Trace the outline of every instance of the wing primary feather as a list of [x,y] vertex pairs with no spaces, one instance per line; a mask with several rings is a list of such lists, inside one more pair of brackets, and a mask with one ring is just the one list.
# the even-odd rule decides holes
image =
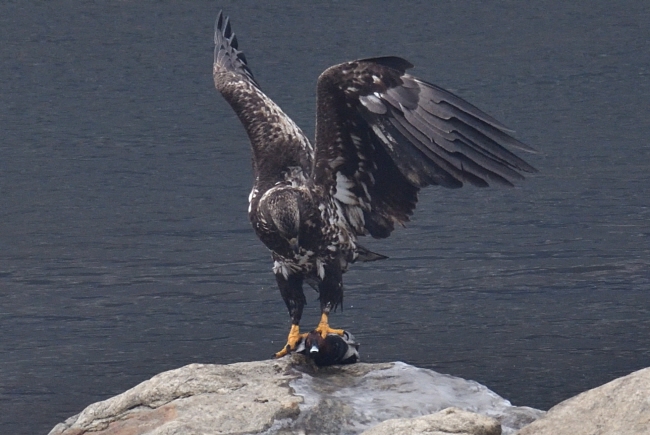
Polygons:
[[[500,129],[469,113],[445,101],[437,103],[431,100],[423,100],[420,105],[423,109],[432,115],[444,120],[452,121],[454,119],[473,127],[495,141],[504,145],[520,149],[532,153],[538,153],[535,149],[519,141],[508,134],[508,130]],[[534,168],[531,172],[537,172]]]
[[534,173],[538,170],[502,146],[490,137],[483,134],[474,128],[458,121],[454,122],[452,121],[455,126],[454,131],[456,135],[461,136],[464,140],[472,143],[475,148],[480,149],[483,154],[487,155],[496,160],[525,172]]
[[416,78],[413,79],[420,85],[421,93],[421,99],[425,100],[429,99],[437,103],[444,101],[469,114],[503,131],[506,131],[512,133],[513,131],[497,120],[484,112],[472,104],[450,92],[438,86]]
[[254,77],[252,72],[249,68],[244,53],[238,50],[238,44],[236,36],[232,30],[230,24],[229,17],[224,17],[223,12],[220,11],[215,22],[214,43],[215,44],[213,74],[223,71],[231,71],[245,76],[253,84],[258,88],[260,88]]
[[[503,147],[501,144],[528,150],[533,150],[488,122],[491,118],[467,102],[465,107],[471,109],[471,114],[445,101],[436,102],[433,97],[424,93],[417,94],[416,89],[401,86],[392,88],[380,94],[381,98],[396,110],[405,114],[406,120],[427,137],[429,141],[421,141],[422,144],[435,143],[450,152],[459,151],[459,147],[463,148],[466,155],[471,153],[492,171],[496,172],[506,179],[520,179],[524,177],[509,168],[515,168],[527,172],[536,172],[536,169]],[[404,77],[420,86],[423,82],[414,80],[409,76]],[[459,98],[454,96],[456,101],[464,101]],[[454,131],[461,134],[453,135]],[[447,97],[454,94],[447,93]]]
[[441,148],[437,153],[428,145],[429,139],[407,121],[401,114],[394,114],[394,117],[390,120],[392,125],[411,143],[422,153],[423,161],[427,161],[434,167],[428,170],[431,179],[435,180],[435,184],[439,184],[445,187],[462,187],[464,181],[479,187],[486,187],[488,184],[482,179],[474,175],[463,170],[462,164],[456,157],[445,152]]
[[[430,139],[430,143],[425,145],[437,144],[446,151],[453,154],[460,153],[484,168],[489,171],[494,172],[507,179],[523,179],[523,176],[511,168],[511,163],[503,160],[492,155],[474,143],[458,135],[454,131],[447,133],[430,124],[430,119],[425,118],[417,111],[405,111],[405,119],[413,125]],[[467,130],[472,129],[468,125]],[[493,143],[497,147],[501,147],[497,144]]]
[[[488,185],[487,181],[490,180],[502,185],[513,186],[511,179],[522,179],[521,175],[513,171],[505,165],[484,156],[472,149],[471,145],[456,139],[452,142],[433,131],[429,131],[431,136],[426,135],[413,124],[412,116],[396,115],[396,121],[415,136],[419,140],[413,143],[430,159],[437,157],[436,162],[447,162],[457,170],[456,174],[460,179],[483,188]],[[464,180],[468,173],[473,174],[476,178]],[[512,171],[513,176],[509,177]]]
[[[376,122],[382,125],[389,135],[394,138],[402,136],[403,140],[396,140],[396,144],[406,144],[411,143],[413,147],[400,146],[399,151],[412,148],[409,161],[411,162],[410,167],[403,167],[406,165],[397,165],[401,168],[402,172],[417,171],[419,175],[417,178],[412,174],[408,178],[411,180],[419,178],[421,181],[417,187],[423,187],[430,184],[441,185],[445,187],[454,188],[461,187],[463,178],[456,167],[453,164],[436,154],[423,144],[428,140],[421,133],[406,121],[400,122],[401,114],[393,112],[391,117],[383,121],[377,120]],[[403,154],[396,151],[392,150],[393,157],[404,159]]]
[[390,124],[381,120],[377,120],[378,122],[374,123],[372,128],[378,140],[387,152],[400,172],[411,184],[420,188],[432,184],[438,184],[430,176],[426,161],[422,159],[421,155],[415,148],[403,147],[399,144],[406,141],[398,139],[402,136],[399,131],[395,131]]

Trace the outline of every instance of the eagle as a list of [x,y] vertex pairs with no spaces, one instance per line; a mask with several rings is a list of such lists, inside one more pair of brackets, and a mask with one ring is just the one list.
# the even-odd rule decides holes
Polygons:
[[536,151],[514,138],[503,124],[449,91],[407,73],[414,66],[405,59],[393,56],[366,58],[330,66],[318,77],[315,139],[313,144],[296,124],[262,90],[254,76],[232,30],[229,19],[220,11],[215,23],[213,77],[216,88],[233,109],[248,134],[252,150],[254,181],[249,197],[248,215],[256,235],[272,253],[274,276],[290,316],[291,325],[286,344],[275,356],[281,357],[295,350],[309,334],[300,332],[300,323],[306,301],[302,286],[305,282],[318,290],[321,314],[315,333],[323,339],[332,334],[343,336],[344,330],[329,327],[329,316],[343,301],[342,277],[351,263],[379,260],[387,257],[370,251],[359,244],[358,237],[368,235],[379,239],[388,237],[397,225],[404,225],[415,210],[420,188],[433,185],[456,189],[466,184],[482,187],[497,185],[511,186],[536,169],[507,149],[512,147],[531,152]]

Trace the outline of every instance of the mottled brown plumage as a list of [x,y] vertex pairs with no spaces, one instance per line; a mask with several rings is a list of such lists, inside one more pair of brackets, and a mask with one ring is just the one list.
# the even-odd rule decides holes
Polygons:
[[332,331],[328,325],[328,313],[343,301],[342,275],[352,262],[377,260],[387,257],[367,251],[357,243],[358,236],[388,237],[396,225],[405,223],[415,208],[419,189],[429,185],[460,187],[465,183],[483,187],[493,184],[512,186],[513,181],[524,179],[520,172],[535,172],[534,168],[505,148],[509,146],[531,151],[529,147],[514,139],[501,123],[455,95],[406,73],[413,65],[398,57],[368,58],[331,66],[319,77],[317,87],[316,137],[314,147],[288,116],[262,92],[247,64],[227,19],[220,12],[215,26],[215,55],[213,71],[215,85],[233,109],[246,129],[251,143],[255,181],[249,200],[249,218],[259,238],[272,251],[276,280],[291,317],[292,327],[286,348],[278,356],[290,351],[305,337],[298,328],[305,302],[302,286],[305,280],[319,291],[322,317],[317,330],[324,339]]

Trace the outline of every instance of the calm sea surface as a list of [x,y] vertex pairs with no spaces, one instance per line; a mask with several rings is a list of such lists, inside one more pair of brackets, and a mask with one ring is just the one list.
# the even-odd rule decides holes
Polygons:
[[[355,266],[346,276],[345,310],[334,315],[331,324],[351,330],[362,344],[362,357],[367,363],[398,360],[481,382],[518,405],[546,408],[577,393],[650,364],[650,2],[593,1],[587,6],[556,0],[527,3],[512,0],[484,3],[464,1],[324,2],[318,6],[296,0],[275,4],[234,1],[174,2],[102,1],[4,2],[0,3],[0,427],[4,434],[46,434],[56,423],[157,373],[191,363],[227,363],[267,358],[284,343],[289,320],[272,275],[269,254],[250,229],[246,214],[251,178],[249,145],[242,127],[212,86],[212,23],[221,6],[231,17],[241,45],[260,84],[310,135],[314,127],[315,79],[327,66],[354,58],[393,54],[415,63],[414,74],[458,93],[516,130],[518,137],[541,151],[524,157],[541,171],[513,189],[426,189],[411,224],[384,241],[365,241],[369,248],[390,256],[387,261]],[[302,322],[308,328],[318,321],[316,294],[308,289],[308,306]]]

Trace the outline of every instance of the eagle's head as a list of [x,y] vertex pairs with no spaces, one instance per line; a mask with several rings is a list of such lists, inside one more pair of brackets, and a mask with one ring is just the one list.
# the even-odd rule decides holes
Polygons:
[[299,242],[301,211],[301,198],[299,193],[293,188],[289,186],[282,186],[271,189],[261,200],[259,206],[263,217],[267,224],[271,226],[271,230],[284,239],[293,253],[298,254],[299,250]]

